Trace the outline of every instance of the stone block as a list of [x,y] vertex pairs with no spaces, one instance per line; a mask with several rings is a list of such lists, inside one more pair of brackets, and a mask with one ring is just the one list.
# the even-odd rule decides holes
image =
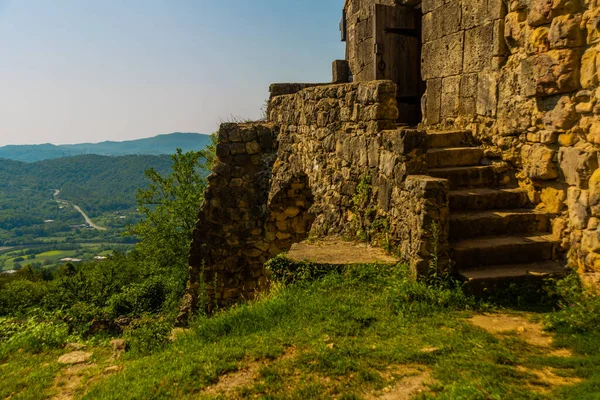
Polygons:
[[220,143],[217,145],[216,152],[217,157],[222,158],[228,157],[230,154],[230,146],[224,143]]
[[567,201],[569,212],[569,218],[571,226],[576,229],[585,229],[587,225],[590,216],[588,212],[589,200],[589,192],[575,187],[569,187],[567,194]]
[[493,34],[494,32],[494,23],[487,23],[487,24],[473,28],[465,32],[464,43],[465,47],[463,69],[464,73],[472,73],[482,71],[491,67],[492,58],[489,56],[493,54],[494,46]]
[[563,15],[576,13],[581,10],[581,4],[580,0],[530,0],[529,5],[529,12],[527,20],[528,24],[532,26],[537,26],[550,23],[554,17]]
[[503,57],[508,53],[507,45],[504,32],[505,30],[505,24],[504,20],[497,20],[493,22],[493,55]]
[[463,51],[464,33],[461,31],[431,42],[423,44],[422,78],[428,81],[433,78],[438,78],[451,76],[460,74],[462,70]]
[[529,37],[527,44],[527,53],[531,55],[534,54],[545,53],[550,49],[549,36],[549,27],[545,26],[534,28]]
[[585,37],[584,32],[581,28],[581,16],[570,14],[569,15],[559,16],[553,19],[549,32],[549,36],[548,36],[550,48],[554,49],[576,47],[582,46],[585,42]]
[[532,26],[537,26],[551,22],[552,16],[553,0],[530,0],[529,5],[529,11],[527,19],[528,24]]
[[460,76],[454,76],[452,77],[444,78],[442,81],[441,108],[441,115],[443,118],[452,117],[456,117],[459,105],[460,82],[461,78]]
[[503,0],[472,0],[470,1],[462,1],[462,29],[470,29],[488,22],[504,18],[506,14],[506,7]]
[[436,9],[440,7],[444,4],[444,0],[423,0],[421,4],[422,11],[424,14],[429,13]]
[[466,116],[474,116],[476,113],[476,105],[477,93],[478,89],[477,85],[478,79],[477,81],[478,74],[467,74],[461,75],[460,90],[459,115]]
[[349,82],[350,78],[350,71],[349,64],[347,60],[335,60],[332,64],[332,82],[337,84],[338,83],[345,83]]
[[540,144],[524,145],[521,151],[521,157],[523,168],[523,172],[525,176],[532,179],[547,180],[558,178],[558,170],[554,159],[555,157],[556,151],[545,145]]
[[582,26],[585,26],[587,33],[586,38],[587,44],[594,44],[600,42],[600,9],[596,8],[594,9],[588,10],[583,14],[582,21]]
[[532,63],[533,79],[535,83],[535,94],[539,96],[544,96],[575,91],[580,88],[579,75],[579,52],[575,50],[552,50],[546,53],[536,55],[532,57]]
[[592,208],[593,216],[600,216],[600,169],[596,169],[592,174],[588,182],[589,192],[589,204]]
[[477,114],[485,116],[495,116],[497,111],[498,99],[498,90],[497,73],[493,72],[481,72],[478,77],[476,110]]
[[540,196],[541,202],[544,204],[545,210],[551,213],[556,214],[560,213],[564,209],[567,196],[566,192],[563,188],[547,187],[542,189]]
[[569,96],[554,96],[538,100],[538,109],[545,114],[542,119],[545,128],[551,130],[557,129],[560,130],[568,130],[577,122],[578,116],[575,109],[575,105]]
[[558,158],[561,170],[565,178],[566,183],[572,186],[585,189],[588,185],[588,182],[594,172],[598,167],[598,158],[597,153],[594,149],[575,147],[563,147],[559,149]]
[[524,38],[526,29],[525,24],[521,20],[521,14],[517,12],[512,12],[507,14],[505,18],[504,31],[504,37],[507,44],[510,49],[514,49],[514,52],[516,52],[522,47],[524,47]]
[[426,106],[425,121],[427,125],[432,125],[436,124],[440,122],[441,114],[441,105],[442,83],[442,79],[432,79],[427,82],[426,97]]
[[262,148],[261,148],[260,144],[255,141],[250,141],[252,142],[247,142],[245,145],[247,154],[257,154],[262,152]]
[[422,39],[424,43],[430,42],[457,32],[461,29],[461,7],[460,2],[454,1],[445,4],[430,13],[426,14],[423,18],[422,30],[423,34]]
[[597,72],[598,62],[598,52],[595,47],[591,47],[586,49],[581,59],[580,80],[581,87],[585,89],[589,88],[594,87],[598,84],[598,76]]

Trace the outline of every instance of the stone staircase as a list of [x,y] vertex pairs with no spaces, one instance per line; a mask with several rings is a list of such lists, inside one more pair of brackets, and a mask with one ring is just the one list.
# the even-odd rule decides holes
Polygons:
[[501,182],[507,181],[494,165],[482,165],[483,150],[475,145],[470,131],[449,131],[445,132],[428,132],[429,143],[428,158],[429,175],[449,180],[450,225],[449,240],[451,259],[459,276],[467,282],[472,294],[483,295],[517,282],[538,281],[542,278],[562,275],[565,271],[557,260],[558,239],[551,234],[551,214],[533,209],[525,192],[518,188],[502,187]]

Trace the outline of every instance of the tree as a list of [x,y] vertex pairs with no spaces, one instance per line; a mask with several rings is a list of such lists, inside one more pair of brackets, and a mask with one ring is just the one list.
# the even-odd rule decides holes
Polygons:
[[213,144],[205,150],[182,153],[181,149],[171,156],[172,162],[171,172],[169,176],[163,177],[152,168],[146,171],[146,176],[151,182],[147,189],[139,189],[137,196],[138,211],[145,217],[136,225],[129,228],[127,233],[138,236],[141,240],[137,245],[138,253],[145,259],[150,260],[160,267],[178,266],[185,268],[187,264],[187,257],[200,206],[203,199],[205,185],[204,172],[211,167],[214,159],[215,139],[213,135]]

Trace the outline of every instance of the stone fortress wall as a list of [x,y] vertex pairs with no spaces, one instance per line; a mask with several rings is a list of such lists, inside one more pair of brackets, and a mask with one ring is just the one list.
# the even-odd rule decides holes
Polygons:
[[[269,123],[223,124],[219,130],[218,158],[208,179],[208,186],[190,252],[190,280],[184,308],[193,309],[198,305],[197,294],[203,281],[209,311],[216,305],[229,305],[252,297],[267,284],[263,263],[310,236],[343,235],[354,238],[360,231],[370,231],[372,238],[398,248],[417,273],[425,273],[433,244],[430,227],[433,221],[445,221],[447,214],[447,181],[424,176],[409,176],[425,171],[427,146],[424,132],[408,129],[398,134],[394,123],[398,113],[395,98],[395,85],[387,81],[319,86],[273,85],[269,113]],[[364,189],[361,198],[357,198],[362,183]],[[447,244],[441,243],[439,247],[442,252]]]
[[598,53],[600,38],[600,8],[595,1],[577,0],[517,0],[506,2],[499,0],[474,1],[470,0],[430,0],[422,2],[423,22],[423,47],[422,74],[427,83],[423,128],[469,128],[484,146],[489,161],[505,163],[512,169],[519,185],[527,189],[532,202],[556,215],[553,224],[555,234],[561,237],[563,250],[567,250],[570,264],[580,270],[600,271],[600,175],[598,156],[600,141],[600,104],[597,107],[600,60]]
[[[345,62],[334,62],[334,82],[354,82],[334,84],[272,84],[267,123],[221,125],[217,157],[190,251],[190,280],[183,310],[197,306],[199,286],[203,280],[208,303],[226,305],[254,297],[257,291],[268,283],[263,263],[306,237],[327,235],[366,236],[398,252],[417,275],[427,274],[433,251],[441,269],[448,259],[449,181],[428,177],[428,131],[469,130],[484,149],[484,164],[496,166],[508,180],[526,190],[530,203],[552,215],[552,229],[570,265],[582,272],[600,271],[600,175],[598,152],[600,141],[600,76],[600,6],[592,0],[486,0],[429,0],[417,1],[387,0],[347,0],[345,5],[347,50]],[[397,85],[388,80],[373,81],[373,14],[374,4],[403,4],[422,12],[422,54],[421,75],[427,86],[422,101],[423,119],[417,130],[398,126]]]

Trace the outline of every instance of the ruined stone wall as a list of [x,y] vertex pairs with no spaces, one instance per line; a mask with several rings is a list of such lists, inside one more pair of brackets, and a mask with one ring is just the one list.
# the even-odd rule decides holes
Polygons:
[[458,0],[448,2],[423,0],[423,77],[427,82],[424,127],[431,129],[470,128],[486,147],[486,154],[490,159],[508,163],[521,186],[528,188],[531,200],[555,214],[554,231],[563,238],[563,248],[569,251],[569,262],[582,270],[600,270],[600,233],[598,229],[600,213],[600,176],[598,157],[600,141],[600,106],[595,105],[599,96],[598,83],[600,28],[600,7],[594,1],[564,0],[547,0],[512,1],[507,4],[499,0],[476,1]]
[[[244,299],[252,299],[267,280],[263,266],[266,261],[309,236],[340,235],[377,240],[400,253],[413,267],[416,273],[425,273],[435,250],[443,260],[447,252],[448,189],[446,181],[418,175],[426,170],[426,133],[415,130],[397,130],[394,122],[398,114],[395,97],[396,87],[390,80],[364,83],[308,87],[291,94],[275,96],[270,101],[269,123],[223,124],[220,129],[217,157],[201,209],[190,252],[190,279],[182,315],[203,301],[210,311],[215,305],[229,305]],[[432,232],[434,220],[438,225],[439,235]],[[206,298],[198,299],[198,293],[206,293]],[[435,236],[440,240],[434,244],[431,238]]]
[[394,123],[398,113],[395,97],[396,89],[394,83],[387,81],[374,81],[366,83],[324,86],[305,89],[293,95],[274,97],[271,103],[270,121],[280,129],[278,144],[278,159],[273,168],[272,196],[280,191],[291,177],[306,176],[314,198],[310,211],[315,217],[311,232],[318,236],[336,234],[374,239],[394,250],[412,264],[416,273],[424,273],[432,250],[431,229],[433,221],[440,221],[440,252],[445,252],[447,239],[447,182],[425,177],[413,176],[407,182],[407,177],[425,172],[427,143],[424,132],[413,130],[397,130]]
[[[268,124],[223,124],[219,131],[219,143],[217,147],[217,159],[208,178],[208,185],[199,214],[199,221],[194,233],[189,257],[190,277],[182,315],[187,318],[189,311],[197,308],[199,300],[207,305],[209,311],[217,305],[233,304],[241,299],[252,299],[259,288],[267,286],[262,264],[268,259],[270,245],[265,239],[264,227],[268,217],[267,204],[271,168],[275,158],[276,130]],[[206,298],[198,299],[199,294],[206,294]]]

